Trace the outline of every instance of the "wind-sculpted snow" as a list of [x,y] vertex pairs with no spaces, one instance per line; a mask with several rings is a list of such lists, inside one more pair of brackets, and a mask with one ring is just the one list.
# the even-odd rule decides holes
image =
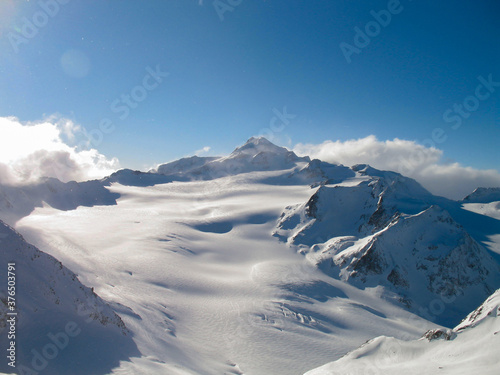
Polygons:
[[498,356],[498,336],[500,332],[500,290],[497,290],[479,307],[468,315],[466,319],[452,330],[435,329],[427,332],[419,341],[403,341],[389,337],[378,337],[369,341],[359,348],[349,353],[338,360],[306,373],[305,375],[348,375],[353,374],[394,375],[403,373],[410,375],[430,374],[461,375],[477,374],[488,375],[496,375],[500,366],[500,360]]
[[[0,234],[1,258],[0,279],[7,281],[7,263],[14,263],[13,272],[16,276],[15,314],[16,326],[16,350],[17,370],[27,374],[68,374],[68,367],[72,374],[104,373],[109,371],[121,361],[140,354],[121,318],[91,289],[81,284],[76,275],[51,256],[30,245],[14,230],[0,221]],[[3,286],[0,290],[0,299],[1,331],[0,340],[2,348],[9,348],[5,325],[8,309],[7,290]],[[0,361],[0,371],[10,372],[6,361]]]

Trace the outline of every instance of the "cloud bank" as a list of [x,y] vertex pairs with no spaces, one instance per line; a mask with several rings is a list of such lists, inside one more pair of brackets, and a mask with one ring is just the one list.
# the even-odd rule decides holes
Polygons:
[[31,123],[21,123],[16,117],[0,117],[0,184],[8,184],[13,185],[33,183],[44,177],[53,177],[65,182],[72,180],[81,181],[104,177],[119,168],[119,161],[115,158],[109,159],[94,149],[86,150],[81,150],[76,146],[69,146],[83,135],[81,127],[69,120],[52,117],[43,122]]
[[426,147],[411,141],[397,139],[385,141],[379,141],[374,135],[359,139],[344,141],[326,141],[320,144],[297,144],[293,150],[300,155],[305,155],[329,162],[339,163],[349,166],[366,163],[378,169],[395,171],[417,180],[427,189],[434,194],[453,199],[461,199],[478,187],[500,187],[500,172],[496,170],[480,170],[463,166],[458,163],[445,164],[440,162],[444,153],[440,149]]
[[[95,149],[82,149],[76,146],[77,141],[81,146],[84,132],[80,126],[69,120],[52,117],[42,122],[30,123],[23,123],[14,117],[0,117],[0,184],[18,185],[36,182],[43,177],[53,177],[66,182],[72,180],[81,181],[105,177],[120,168],[118,158],[108,158]],[[426,147],[411,141],[397,139],[384,141],[379,141],[374,135],[363,138],[345,141],[326,141],[320,144],[297,144],[293,149],[298,155],[304,155],[330,162],[339,163],[349,166],[356,164],[365,163],[379,169],[396,171],[415,179],[432,193],[454,199],[461,199],[478,187],[500,187],[500,172],[496,170],[480,170],[463,166],[458,163],[442,163],[443,152],[439,149]],[[204,154],[210,151],[210,147],[204,147],[195,154]]]

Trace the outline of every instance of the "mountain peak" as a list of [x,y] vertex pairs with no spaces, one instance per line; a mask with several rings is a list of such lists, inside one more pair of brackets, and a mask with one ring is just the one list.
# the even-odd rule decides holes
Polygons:
[[264,137],[251,137],[244,145],[237,148],[232,152],[231,156],[243,154],[254,156],[262,152],[270,153],[275,154],[282,154],[290,152],[290,151],[283,147],[278,146],[268,140]]
[[264,143],[273,144],[273,143],[268,140],[264,137],[263,136],[257,137],[253,137],[253,136],[249,138],[246,143],[247,144],[251,143],[254,144]]

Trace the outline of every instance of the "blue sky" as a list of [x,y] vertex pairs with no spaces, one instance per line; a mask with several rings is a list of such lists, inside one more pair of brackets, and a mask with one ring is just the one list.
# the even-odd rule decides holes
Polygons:
[[[482,99],[474,99],[480,79],[500,82],[500,22],[500,2],[493,0],[478,1],[452,0],[433,2],[402,0],[381,1],[211,0],[132,1],[62,0],[21,1],[3,0],[0,4],[0,117],[15,116],[22,122],[42,120],[54,114],[80,125],[91,133],[104,119],[110,129],[95,146],[104,156],[118,158],[122,167],[141,168],[191,154],[208,146],[210,154],[225,154],[255,134],[269,135],[276,142],[293,148],[297,143],[320,144],[326,140],[345,141],[375,135],[379,141],[401,139],[432,145],[428,140],[434,135],[436,147],[443,151],[441,162],[453,162],[480,169],[500,169],[498,143],[500,139],[499,86],[479,89]],[[373,34],[368,45],[360,47],[355,44],[356,29]],[[394,11],[386,26],[375,26],[373,11],[387,16],[388,9]],[[339,46],[344,42],[359,50],[346,58]],[[169,73],[168,77],[145,78],[152,70]],[[453,104],[466,105],[470,110],[458,116]],[[285,107],[288,114],[285,124],[275,118]],[[141,100],[127,105],[122,95],[132,95]],[[36,35],[30,35],[25,20],[34,23]],[[447,123],[442,117],[449,110]]]

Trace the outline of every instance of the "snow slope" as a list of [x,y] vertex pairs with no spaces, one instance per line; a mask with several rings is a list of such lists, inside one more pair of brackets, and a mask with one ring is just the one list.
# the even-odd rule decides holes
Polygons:
[[500,359],[498,355],[498,348],[500,344],[500,289],[493,293],[481,306],[471,313],[457,326],[451,331],[436,330],[428,332],[424,337],[417,341],[403,341],[388,337],[379,337],[372,340],[338,360],[306,373],[306,375],[329,375],[380,374],[387,375],[404,373],[409,375],[432,374],[442,374],[465,375],[473,374],[492,375],[497,375],[500,367]]
[[[0,328],[2,332],[0,336],[1,347],[6,349],[10,346],[7,334],[11,325],[6,326],[6,318],[14,317],[16,321],[16,355],[18,371],[36,370],[40,373],[67,374],[70,367],[72,374],[107,373],[122,360],[126,360],[130,356],[139,354],[130,334],[120,317],[91,289],[81,284],[76,275],[53,257],[28,244],[15,230],[0,221],[0,235],[1,257],[0,279],[7,283],[7,264],[11,262],[16,263],[12,272],[16,277],[14,301],[16,306],[8,304],[6,289],[2,288],[0,292]],[[0,371],[7,372],[12,369],[3,359],[0,363]],[[57,344],[55,354],[49,346],[53,346]],[[15,307],[12,311],[7,308],[10,306]],[[14,312],[18,315],[6,315]]]
[[120,195],[117,206],[80,207],[74,211],[59,211],[48,208],[37,208],[34,213],[19,222],[17,227],[33,242],[45,248],[75,271],[83,281],[114,306],[128,306],[117,311],[132,333],[142,356],[122,363],[115,373],[188,374],[300,374],[327,361],[332,353],[338,357],[370,338],[388,332],[397,337],[418,337],[421,331],[432,327],[430,323],[380,299],[378,290],[361,290],[324,274],[270,235],[279,214],[284,206],[304,199],[312,192],[308,186],[264,185],[256,183],[282,171],[250,173],[208,181],[174,183],[145,187],[112,185],[111,191]]

